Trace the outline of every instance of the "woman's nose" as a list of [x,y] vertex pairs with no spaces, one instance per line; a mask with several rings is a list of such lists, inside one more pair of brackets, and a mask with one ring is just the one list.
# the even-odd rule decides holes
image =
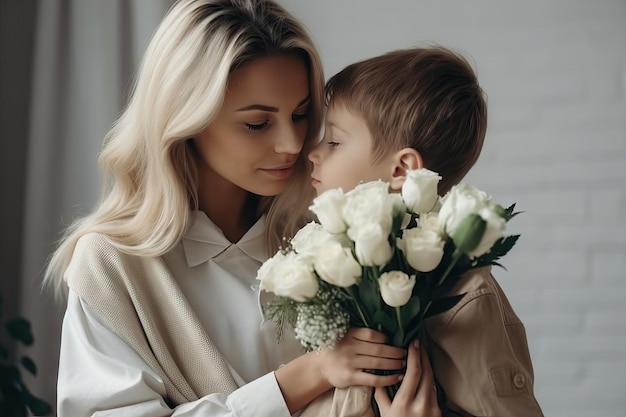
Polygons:
[[280,153],[297,154],[301,152],[304,142],[306,134],[306,129],[303,129],[299,126],[291,124],[291,125],[285,127],[279,132],[275,147],[276,153]]

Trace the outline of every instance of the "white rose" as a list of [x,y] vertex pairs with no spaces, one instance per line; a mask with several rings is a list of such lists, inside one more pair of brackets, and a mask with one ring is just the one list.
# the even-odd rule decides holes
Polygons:
[[483,208],[477,213],[486,223],[486,227],[481,240],[475,249],[466,254],[471,258],[478,257],[488,252],[496,241],[505,235],[504,234],[506,224],[506,220],[490,208]]
[[348,236],[355,244],[355,253],[357,258],[361,265],[366,266],[384,266],[393,257],[393,251],[389,243],[389,234],[384,231],[380,224],[374,223],[369,223],[348,229]]
[[332,285],[343,287],[350,287],[360,280],[362,273],[362,267],[354,258],[350,249],[335,241],[330,241],[320,249],[314,263],[314,267],[320,278]]
[[411,297],[416,278],[415,276],[408,276],[406,273],[398,271],[389,271],[391,272],[383,273],[379,278],[379,283],[381,296],[386,304],[392,307],[399,307],[405,305]]
[[417,226],[423,230],[432,230],[438,232],[441,230],[438,213],[429,212],[431,213],[424,213],[420,214]]
[[273,269],[275,265],[284,260],[285,256],[280,250],[275,255],[264,262],[258,270],[257,273],[256,279],[261,281],[260,286],[261,289],[271,292],[273,292],[273,280],[276,278],[273,274]]
[[442,199],[442,205],[439,214],[439,223],[446,234],[450,236],[454,234],[461,222],[470,214],[477,213],[484,208],[488,208],[491,203],[491,198],[485,193],[468,184],[459,184],[454,186]]
[[326,244],[326,242],[333,238],[332,235],[317,222],[310,222],[299,230],[291,240],[291,245],[298,254],[309,256],[316,256],[322,246]]
[[443,178],[436,173],[427,169],[424,168],[420,169],[407,171],[406,179],[402,187],[402,197],[408,209],[414,213],[422,213],[431,211],[435,205],[438,199],[437,188],[439,181]]
[[397,199],[388,193],[388,184],[381,181],[372,181],[367,183],[361,184],[351,191],[346,194],[346,201],[343,210],[343,217],[348,225],[348,230],[353,229],[357,229],[362,225],[373,223],[379,224],[382,228],[385,234],[390,235],[393,223],[394,215],[398,209],[397,204]]
[[[478,257],[489,251],[495,242],[504,235],[506,221],[491,202],[491,198],[485,193],[467,184],[460,184],[452,188],[448,194],[444,197],[439,215],[439,220],[442,227],[449,236],[454,236],[453,240],[458,247],[467,246],[466,253],[470,258]],[[463,222],[468,217],[474,217],[468,222]],[[459,230],[460,225],[464,226]]]
[[346,224],[343,217],[343,207],[346,201],[346,197],[341,189],[331,189],[324,192],[314,199],[312,204],[309,208],[317,217],[322,226],[330,233],[343,233],[346,229]]
[[406,259],[410,266],[416,270],[422,272],[429,272],[435,269],[439,265],[444,253],[444,246],[445,242],[436,230],[429,230],[417,228],[413,228],[404,231],[402,238],[397,240],[397,245],[404,253]]
[[260,289],[271,292],[279,296],[287,297],[299,302],[302,302],[314,297],[318,290],[319,284],[311,266],[294,252],[290,252],[286,254],[279,252],[262,265],[257,275],[257,279],[261,280]]

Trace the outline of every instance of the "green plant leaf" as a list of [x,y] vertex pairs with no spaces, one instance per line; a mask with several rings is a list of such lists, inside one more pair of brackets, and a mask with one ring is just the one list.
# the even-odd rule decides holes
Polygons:
[[419,316],[421,309],[421,304],[420,300],[418,296],[412,296],[407,303],[401,309],[401,315],[402,325],[405,329],[410,321],[414,318]]
[[7,331],[13,339],[22,343],[26,346],[32,345],[34,341],[34,338],[32,334],[30,322],[23,318],[19,317],[11,320],[7,321],[6,326]]
[[516,243],[520,236],[521,235],[511,235],[500,238],[496,241],[490,251],[474,260],[471,265],[474,268],[485,266],[494,265],[502,267],[503,266],[496,262],[499,259],[508,253]]
[[50,405],[42,399],[38,398],[33,395],[26,389],[23,392],[24,402],[28,408],[34,415],[39,416],[47,416],[52,414],[52,409]]
[[294,301],[286,297],[277,297],[267,304],[264,309],[265,316],[271,321],[275,323],[277,331],[277,342],[283,342],[285,328],[289,326],[294,329],[297,318],[297,313]]
[[389,335],[395,333],[397,330],[397,324],[395,318],[391,316],[381,309],[374,313],[374,322],[381,324],[383,328],[385,333]]
[[28,416],[26,404],[24,404],[22,393],[16,386],[2,388],[2,398],[0,398],[0,416],[15,417],[26,417]]
[[362,305],[365,309],[366,319],[370,320],[377,311],[381,310],[381,303],[379,293],[376,282],[373,281],[377,279],[370,275],[371,268],[365,267],[364,270],[364,274],[358,286],[358,295]]
[[21,382],[21,375],[18,368],[12,364],[7,365],[5,364],[0,364],[0,389],[3,393],[6,387],[15,386]]
[[517,203],[513,203],[512,205],[505,209],[505,214],[503,217],[507,222],[511,219],[519,214],[524,213],[522,212],[516,212],[514,211],[516,204]]
[[427,318],[441,313],[447,311],[456,305],[463,297],[465,294],[464,292],[463,294],[455,295],[447,297],[441,298],[433,302],[430,307],[424,318]]
[[34,362],[31,358],[27,356],[23,356],[20,361],[20,362],[24,368],[28,371],[34,376],[36,376],[37,372],[37,368]]

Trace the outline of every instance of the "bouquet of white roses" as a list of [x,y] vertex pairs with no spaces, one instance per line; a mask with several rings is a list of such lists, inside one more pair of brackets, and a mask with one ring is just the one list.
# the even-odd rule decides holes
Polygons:
[[365,183],[346,193],[339,189],[328,190],[316,198],[310,208],[320,221],[307,224],[274,256],[264,263],[258,272],[261,288],[278,296],[266,308],[266,314],[279,325],[279,337],[284,326],[289,325],[304,347],[309,350],[331,346],[341,339],[350,326],[369,327],[385,333],[393,345],[405,348],[418,336],[425,318],[453,307],[464,295],[448,296],[449,292],[467,270],[488,265],[499,265],[496,261],[512,248],[520,235],[504,236],[505,225],[516,213],[513,205],[506,209],[493,203],[487,194],[469,185],[457,184],[442,198],[437,195],[437,185],[441,178],[438,174],[426,169],[409,171],[401,193],[389,193],[387,183],[379,181]]

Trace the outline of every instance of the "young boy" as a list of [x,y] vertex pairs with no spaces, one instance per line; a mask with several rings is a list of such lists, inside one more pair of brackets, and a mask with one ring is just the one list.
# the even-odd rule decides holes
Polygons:
[[[487,109],[483,93],[472,68],[462,56],[441,47],[400,50],[352,64],[331,78],[326,85],[327,106],[326,125],[323,139],[308,155],[313,164],[312,183],[318,194],[328,189],[341,187],[346,192],[362,182],[380,179],[389,182],[391,190],[400,192],[407,170],[424,167],[439,173],[443,178],[439,185],[439,194],[443,195],[464,177],[480,156],[487,125]],[[452,293],[466,295],[451,310],[428,319],[426,325],[429,341],[427,348],[443,402],[442,415],[506,417],[511,416],[537,417],[543,415],[533,393],[533,372],[524,328],[488,267],[467,272]]]

